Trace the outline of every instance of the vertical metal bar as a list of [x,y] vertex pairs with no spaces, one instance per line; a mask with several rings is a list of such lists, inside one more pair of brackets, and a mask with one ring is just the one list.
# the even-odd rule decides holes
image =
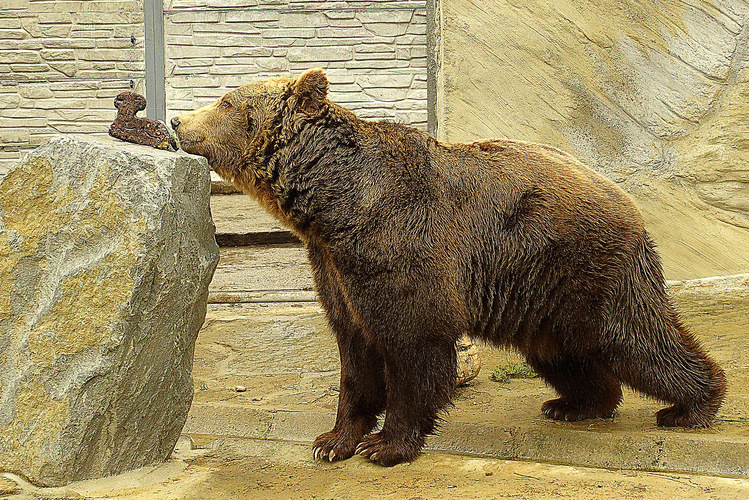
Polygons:
[[145,50],[145,69],[147,106],[146,113],[148,117],[166,121],[166,113],[165,80],[164,45],[163,0],[144,0]]
[[437,104],[438,94],[437,90],[438,82],[440,37],[439,0],[426,0],[427,20],[427,125],[429,134],[437,136],[439,123],[438,124]]

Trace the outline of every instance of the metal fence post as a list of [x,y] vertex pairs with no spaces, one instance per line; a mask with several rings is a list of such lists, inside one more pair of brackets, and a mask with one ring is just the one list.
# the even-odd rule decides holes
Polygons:
[[427,22],[427,120],[428,132],[433,135],[437,136],[439,131],[438,96],[438,89],[440,74],[440,46],[441,36],[440,27],[441,25],[439,0],[426,0]]
[[166,121],[165,73],[164,54],[164,29],[163,0],[144,0],[145,50],[145,82],[147,102],[146,114],[148,117]]

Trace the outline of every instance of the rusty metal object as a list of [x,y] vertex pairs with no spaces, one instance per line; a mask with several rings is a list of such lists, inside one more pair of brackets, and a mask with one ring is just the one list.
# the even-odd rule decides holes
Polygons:
[[144,117],[137,117],[136,113],[146,108],[146,100],[142,95],[132,92],[122,92],[114,99],[114,104],[118,111],[115,119],[109,129],[109,135],[128,142],[145,145],[165,150],[177,151],[176,141],[164,123],[158,120]]

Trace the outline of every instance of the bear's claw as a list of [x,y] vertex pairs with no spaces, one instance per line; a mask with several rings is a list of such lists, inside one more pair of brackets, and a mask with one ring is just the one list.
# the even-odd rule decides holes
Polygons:
[[363,437],[365,438],[361,441],[356,448],[356,454],[360,455],[373,461],[380,465],[388,467],[396,465],[403,462],[409,462],[415,459],[420,452],[421,446],[416,445],[410,446],[403,441],[395,440],[388,440],[382,437],[380,432]]
[[551,419],[572,422],[595,418],[612,418],[615,411],[603,410],[599,408],[585,408],[574,404],[561,398],[547,401],[542,406],[542,412]]
[[356,440],[351,438],[347,438],[338,433],[330,431],[317,437],[313,446],[313,456],[315,460],[325,460],[330,462],[347,459],[354,455]]
[[326,460],[330,462],[335,461],[338,457],[338,456],[333,448],[328,453],[324,448],[320,447],[314,447],[313,450],[313,456],[315,460]]

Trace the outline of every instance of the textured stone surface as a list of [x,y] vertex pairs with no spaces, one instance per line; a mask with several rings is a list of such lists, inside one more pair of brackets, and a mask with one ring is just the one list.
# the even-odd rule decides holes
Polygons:
[[0,61],[0,178],[28,152],[58,133],[77,133],[104,132],[116,115],[110,103],[117,94],[126,90],[144,91],[144,0],[111,0],[87,2],[49,2],[45,0],[4,0],[0,9],[0,48],[4,55]]
[[209,207],[210,182],[205,159],[128,144],[114,139],[58,136],[30,153],[0,184],[0,425],[0,470],[18,473],[41,485],[59,485],[74,480],[113,474],[167,458],[181,432],[193,395],[191,375],[194,343],[206,311],[207,288],[219,257]]
[[749,2],[738,0],[667,2],[646,2],[638,0],[489,2],[470,0],[445,0],[441,5],[441,63],[438,116],[440,136],[453,141],[472,140],[481,137],[507,137],[551,144],[571,152],[620,184],[636,197],[659,244],[666,247],[664,262],[669,278],[689,278],[749,271],[749,47]]
[[425,1],[396,0],[376,1],[347,0],[332,2],[310,2],[298,0],[236,0],[231,2],[232,10],[222,11],[211,1],[169,0],[165,5],[165,29],[167,68],[166,92],[168,108],[175,113],[193,110],[218,98],[229,89],[261,78],[296,75],[314,66],[326,67],[331,78],[331,99],[345,106],[364,118],[392,119],[426,129],[427,123],[426,38],[427,6]]

